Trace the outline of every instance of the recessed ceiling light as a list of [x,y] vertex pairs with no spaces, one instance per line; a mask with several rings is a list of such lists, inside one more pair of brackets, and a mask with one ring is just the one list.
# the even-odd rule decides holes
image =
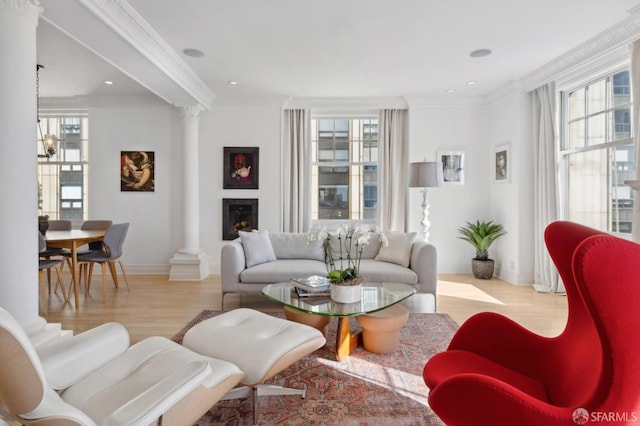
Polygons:
[[470,80],[471,81],[467,81],[466,84],[469,85],[475,85],[476,83],[476,81]]
[[484,57],[489,55],[493,52],[489,49],[479,49],[472,51],[469,55],[474,58]]
[[188,49],[184,49],[183,52],[186,56],[195,57],[195,58],[204,56],[204,52],[201,51],[197,49],[187,48]]
[[114,82],[109,80],[105,80],[104,83],[106,85],[113,85],[114,83]]
[[445,91],[448,93],[455,93],[455,90],[453,89],[449,89]]
[[236,81],[232,81],[234,80],[227,82],[231,85],[238,85],[238,82]]

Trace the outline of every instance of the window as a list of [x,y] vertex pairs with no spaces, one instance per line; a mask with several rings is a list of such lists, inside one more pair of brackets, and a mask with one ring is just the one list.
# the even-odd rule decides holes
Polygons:
[[[49,159],[43,158],[38,158],[38,181],[41,187],[42,207],[40,214],[47,215],[52,219],[82,220],[88,217],[87,202],[88,172],[88,119],[85,113],[73,116],[52,116],[40,117],[40,123],[43,134],[55,134],[58,138],[56,148],[56,154]],[[38,154],[44,154],[42,144],[38,140]]]
[[562,93],[564,124],[560,150],[563,172],[565,194],[563,198],[565,218],[599,229],[611,232],[630,233],[633,211],[633,192],[623,181],[635,178],[635,146],[632,138],[630,76],[629,70],[621,70],[571,91]]
[[375,220],[377,216],[377,172],[378,150],[378,118],[321,118],[312,120],[312,194],[312,220]]

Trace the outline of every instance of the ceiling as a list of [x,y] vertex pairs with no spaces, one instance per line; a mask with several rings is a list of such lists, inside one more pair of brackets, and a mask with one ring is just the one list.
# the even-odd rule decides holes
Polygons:
[[[120,54],[128,49],[110,49],[98,41],[109,38],[79,10],[93,4],[114,3],[142,19],[166,44],[177,61],[217,97],[258,97],[281,96],[308,97],[483,96],[525,76],[627,18],[637,0],[277,0],[110,0],[40,0],[45,12],[37,30],[37,61],[46,67],[40,73],[42,97],[51,97],[155,94],[170,102],[173,95],[162,93],[165,75],[149,77],[133,59]],[[493,51],[488,57],[472,58],[469,53],[482,47]],[[197,59],[182,54],[185,48],[200,49],[205,55]],[[111,28],[113,40],[119,44],[123,39]],[[104,80],[114,81],[113,86],[104,85]]]

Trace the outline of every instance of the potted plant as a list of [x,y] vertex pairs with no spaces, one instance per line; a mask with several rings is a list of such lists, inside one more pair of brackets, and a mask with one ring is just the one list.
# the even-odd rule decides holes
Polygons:
[[361,300],[361,284],[363,280],[359,274],[359,269],[364,247],[369,244],[372,235],[378,236],[383,245],[387,246],[387,240],[383,233],[377,229],[373,230],[368,224],[350,224],[340,226],[337,231],[338,249],[335,254],[330,242],[331,237],[325,226],[321,228],[314,227],[309,233],[309,242],[315,240],[325,240],[325,262],[327,266],[327,276],[331,285],[331,298],[335,301],[342,303],[351,303]]
[[472,260],[472,270],[474,277],[481,279],[489,279],[493,276],[494,268],[494,260],[488,258],[488,250],[494,241],[506,233],[501,225],[495,224],[491,221],[477,221],[474,223],[466,222],[466,226],[459,227],[459,231],[463,236],[457,237],[470,243],[476,251],[476,255]]

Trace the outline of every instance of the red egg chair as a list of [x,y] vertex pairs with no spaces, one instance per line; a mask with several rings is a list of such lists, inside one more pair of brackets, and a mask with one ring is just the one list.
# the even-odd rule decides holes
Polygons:
[[483,312],[472,317],[459,328],[446,351],[432,357],[424,366],[423,377],[429,389],[429,405],[447,425],[574,425],[586,421],[615,420],[617,425],[640,421],[640,368],[636,367],[640,357],[640,308],[640,245],[570,222],[553,222],[545,230],[545,243],[565,285],[568,305],[567,325],[561,334],[552,338],[537,335],[499,314]]

